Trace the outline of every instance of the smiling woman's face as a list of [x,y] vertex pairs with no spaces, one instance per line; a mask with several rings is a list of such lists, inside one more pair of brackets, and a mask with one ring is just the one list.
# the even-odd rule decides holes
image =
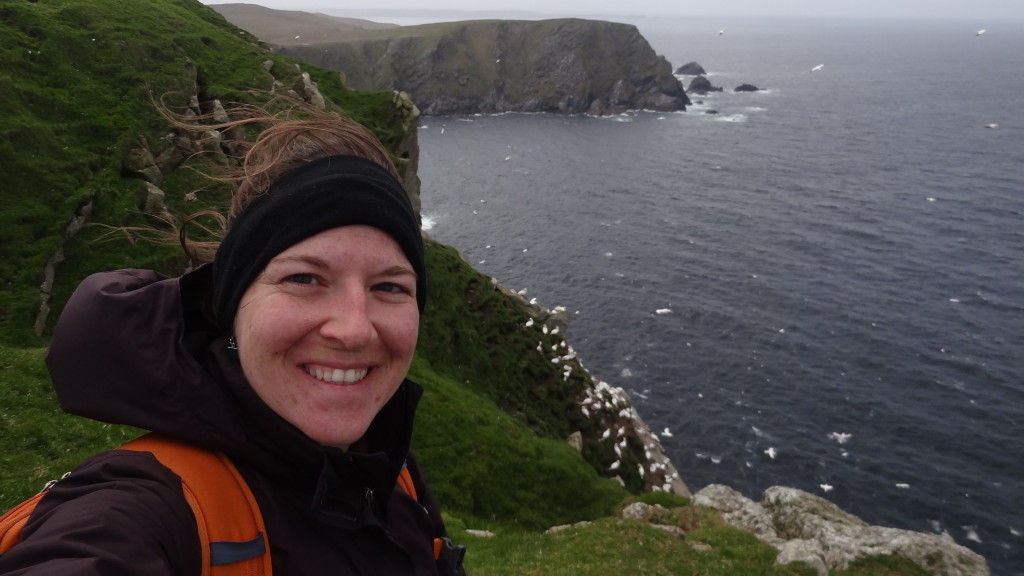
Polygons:
[[324,231],[290,247],[272,259],[242,297],[235,321],[235,336],[244,373],[258,395],[273,410],[320,444],[347,448],[361,438],[382,406],[390,399],[405,378],[411,363],[418,334],[419,312],[416,297],[416,274],[398,244],[384,232],[368,226],[345,226]]

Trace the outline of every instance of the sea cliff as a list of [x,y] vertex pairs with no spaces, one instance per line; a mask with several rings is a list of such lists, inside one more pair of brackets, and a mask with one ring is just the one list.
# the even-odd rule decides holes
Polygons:
[[[537,21],[498,20],[459,22],[340,32],[327,42],[321,34],[314,43],[302,36],[275,44],[275,51],[318,66],[343,72],[348,86],[363,90],[396,90],[406,91],[425,115],[444,115],[511,112],[533,112],[605,115],[640,109],[664,111],[684,110],[690,101],[666,58],[657,55],[635,26],[603,21],[576,19],[557,19]],[[268,18],[254,34],[276,29],[283,18]]]

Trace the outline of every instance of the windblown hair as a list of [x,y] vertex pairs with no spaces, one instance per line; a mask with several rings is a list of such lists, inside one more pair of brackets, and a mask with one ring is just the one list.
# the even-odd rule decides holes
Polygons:
[[[190,132],[201,134],[214,130],[229,137],[223,143],[224,148],[240,151],[233,162],[216,166],[216,172],[205,175],[212,180],[227,183],[234,187],[228,215],[207,211],[187,216],[177,229],[176,238],[194,266],[213,260],[219,241],[195,241],[188,238],[187,229],[195,224],[206,232],[221,236],[237,215],[256,197],[265,193],[276,180],[297,167],[317,159],[334,155],[354,155],[373,161],[388,170],[397,180],[402,181],[387,150],[370,130],[350,118],[336,113],[324,111],[300,102],[279,98],[271,101],[266,107],[239,105],[226,111],[231,120],[216,122],[213,115],[188,116],[172,113],[163,105],[158,106],[162,114],[178,128]],[[253,142],[231,135],[242,135],[251,127],[261,130]],[[220,233],[198,223],[202,218],[212,218],[220,229]],[[273,104],[283,108],[277,112],[268,111]]]

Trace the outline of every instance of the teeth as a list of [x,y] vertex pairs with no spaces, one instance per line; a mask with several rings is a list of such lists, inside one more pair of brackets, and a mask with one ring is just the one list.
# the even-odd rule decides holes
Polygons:
[[368,369],[352,369],[348,370],[336,369],[307,368],[308,373],[318,379],[327,382],[339,384],[349,384],[357,382],[363,379],[368,374]]

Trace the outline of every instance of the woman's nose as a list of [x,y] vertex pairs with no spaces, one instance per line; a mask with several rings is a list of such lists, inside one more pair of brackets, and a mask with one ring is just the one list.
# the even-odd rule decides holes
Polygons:
[[368,299],[363,291],[346,291],[333,298],[328,304],[328,309],[324,311],[325,319],[320,329],[321,335],[326,338],[340,342],[346,349],[355,350],[361,349],[378,337],[368,307]]

